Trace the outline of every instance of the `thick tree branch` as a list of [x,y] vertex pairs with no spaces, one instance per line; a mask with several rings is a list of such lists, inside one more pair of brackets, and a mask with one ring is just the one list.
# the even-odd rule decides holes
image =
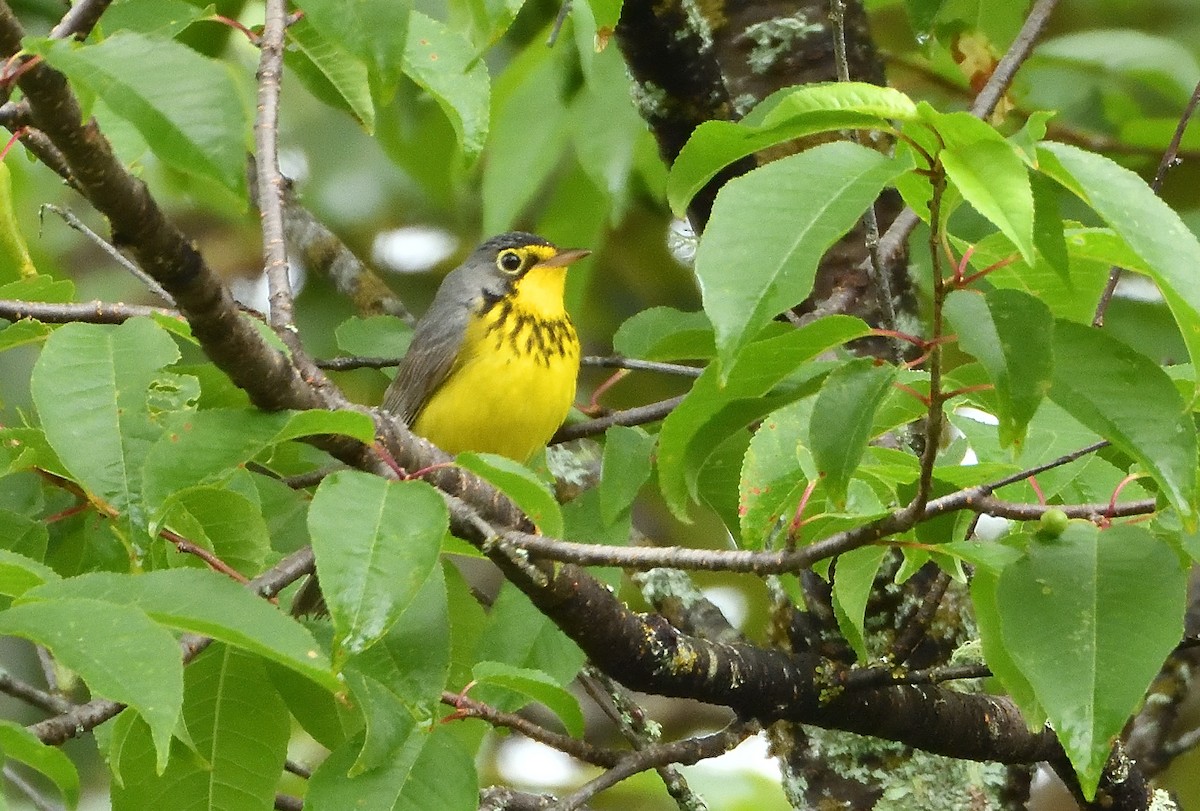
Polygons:
[[[282,354],[266,344],[253,325],[243,318],[227,289],[190,241],[168,221],[142,181],[130,176],[93,120],[84,121],[82,111],[64,76],[40,61],[21,74],[18,82],[28,101],[33,122],[58,149],[83,194],[109,219],[116,244],[128,246],[139,265],[173,296],[208,356],[240,387],[247,391],[256,405],[268,410],[297,406],[322,407],[322,401]],[[7,3],[0,2],[0,53],[9,58],[20,51],[23,29]]]

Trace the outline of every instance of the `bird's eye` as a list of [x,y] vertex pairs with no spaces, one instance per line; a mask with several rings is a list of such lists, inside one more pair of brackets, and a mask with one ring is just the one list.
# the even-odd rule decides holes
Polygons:
[[501,270],[508,273],[514,273],[521,269],[523,262],[521,256],[517,253],[513,251],[504,251],[499,255],[497,263]]

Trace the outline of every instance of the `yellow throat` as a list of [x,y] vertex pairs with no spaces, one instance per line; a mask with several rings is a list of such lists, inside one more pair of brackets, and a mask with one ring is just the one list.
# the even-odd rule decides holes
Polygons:
[[531,244],[507,249],[520,255],[526,265],[503,295],[482,295],[473,304],[453,368],[416,417],[412,429],[451,454],[463,451],[490,452],[525,461],[545,445],[566,417],[574,399],[581,347],[563,301],[567,265],[586,254],[580,251],[560,252],[551,245]]

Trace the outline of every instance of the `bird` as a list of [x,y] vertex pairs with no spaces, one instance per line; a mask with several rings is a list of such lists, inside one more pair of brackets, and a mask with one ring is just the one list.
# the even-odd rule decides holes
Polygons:
[[591,253],[582,249],[562,249],[534,234],[514,230],[488,239],[443,280],[428,310],[415,327],[412,340],[384,397],[382,408],[405,421],[413,431],[452,455],[466,451],[497,454],[524,463],[545,446],[566,418],[574,399],[580,363],[580,342],[563,300],[567,267]]

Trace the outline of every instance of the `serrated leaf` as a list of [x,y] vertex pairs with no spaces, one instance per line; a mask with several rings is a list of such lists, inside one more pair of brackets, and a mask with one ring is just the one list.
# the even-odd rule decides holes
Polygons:
[[707,359],[714,356],[715,350],[712,326],[704,312],[686,312],[667,307],[654,307],[639,312],[622,323],[613,337],[613,351],[626,357],[662,361],[685,359]]
[[481,684],[491,684],[521,693],[530,699],[541,703],[555,714],[563,724],[568,734],[579,738],[584,733],[584,718],[577,699],[570,693],[546,674],[540,671],[516,667],[499,662],[485,661],[476,664],[472,671],[475,680]]
[[[515,587],[505,583],[487,615],[487,622],[480,636],[480,642],[473,661],[493,661],[546,673],[559,684],[569,683],[577,674],[585,659],[583,652]],[[475,697],[506,710],[513,710],[525,703],[508,692],[493,688],[480,690]]]
[[375,97],[383,102],[391,98],[401,75],[410,20],[411,3],[407,0],[392,0],[382,3],[371,0],[301,0],[295,4],[303,9],[307,18],[319,33],[362,61],[367,67]]
[[113,790],[113,811],[139,811],[150,808],[188,808],[256,810],[268,811],[274,807],[275,792],[286,758],[290,724],[287,710],[258,659],[238,649],[216,644],[207,649],[187,667],[183,721],[190,740],[191,752],[177,742],[169,766],[160,774],[154,774],[145,727],[132,726],[121,744],[119,763],[120,785]]
[[860,662],[867,662],[869,655],[866,644],[865,614],[867,601],[871,594],[876,573],[888,551],[886,546],[867,546],[839,556],[834,560],[835,571],[832,590],[833,606],[838,625],[843,636],[855,652]]
[[379,315],[367,317],[354,316],[339,324],[335,330],[335,336],[338,348],[347,354],[368,357],[401,358],[407,350],[412,338],[413,328],[394,316]]
[[204,15],[213,13],[213,6],[204,7],[181,0],[157,0],[151,4],[137,0],[117,0],[105,11],[102,21],[103,29],[112,32],[126,30],[153,35],[161,40],[173,38]]
[[915,108],[909,97],[894,89],[858,82],[808,84],[792,90],[778,98],[768,112],[759,119],[753,110],[744,122],[707,121],[697,127],[674,161],[668,179],[668,200],[676,216],[683,216],[690,199],[724,167],[737,160],[773,145],[821,132],[849,129],[891,130],[891,120],[905,120],[914,116]]
[[[0,594],[12,597],[20,597],[28,590],[59,579],[59,575],[41,562],[7,549],[0,549]],[[11,516],[21,517],[7,511],[0,511],[0,521],[7,523],[7,518]],[[44,533],[45,526],[31,521],[34,526],[40,527]],[[6,531],[0,528],[0,532]]]
[[857,359],[839,366],[826,379],[814,405],[809,432],[809,443],[820,474],[824,477],[831,500],[840,508],[844,505],[849,484],[871,437],[876,410],[889,391],[896,374],[896,368],[867,359]]
[[448,528],[448,513],[442,497],[428,484],[418,481],[395,482],[355,471],[338,471],[322,480],[310,507],[308,524],[325,600],[334,624],[340,656],[361,653],[385,635],[418,592],[436,563],[442,540]]
[[[490,128],[488,160],[484,162],[481,183],[484,233],[497,233],[508,230],[536,196],[546,179],[556,168],[570,132],[568,110],[559,94],[545,92],[560,80],[560,67],[547,50],[545,55],[537,56],[544,61],[529,70],[519,85],[504,99],[498,86],[497,94],[502,100]],[[529,161],[529,155],[539,155],[538,161]]]
[[1146,265],[1146,270],[1157,284],[1179,327],[1193,364],[1200,363],[1200,285],[1195,284],[1195,269],[1200,266],[1200,242],[1174,211],[1134,173],[1101,156],[1064,144],[1044,143],[1038,151],[1039,169],[1082,199],[1117,233]]
[[295,48],[285,52],[286,63],[317,97],[334,107],[343,109],[351,114],[369,135],[375,131],[375,106],[371,96],[367,70],[363,62],[352,56],[335,42],[319,34],[306,16],[288,25],[286,32],[287,42]]
[[46,745],[25,728],[6,720],[0,720],[0,752],[6,761],[16,761],[36,770],[51,780],[60,791],[68,807],[74,809],[78,805],[80,794],[80,780],[74,764],[59,748]]
[[362,743],[361,735],[332,752],[314,772],[305,795],[305,805],[317,810],[358,808],[377,809],[445,809],[449,811],[468,811],[477,807],[479,789],[472,756],[450,729],[438,725],[428,730],[418,727],[410,715],[396,720],[407,724],[411,730],[393,756],[378,768],[353,776],[349,775]]
[[[890,159],[875,151],[847,142],[834,142],[776,161],[727,183],[716,197],[711,218],[696,255],[696,270],[706,311],[715,329],[718,358],[727,371],[740,351],[779,313],[800,303],[811,292],[817,266],[824,251],[853,226],[886,185],[909,167],[905,161]],[[796,199],[809,199],[813,204],[797,210]]]
[[[151,445],[163,431],[151,419],[147,402],[148,389],[162,367],[178,359],[179,353],[172,339],[150,320],[137,318],[115,327],[78,323],[66,324],[49,337],[29,378],[31,391],[47,440],[74,479],[121,514],[122,523],[143,532],[146,518],[141,503],[141,468]],[[71,397],[63,397],[63,390],[71,390]]]
[[1183,631],[1182,620],[1186,599],[1187,577],[1174,550],[1140,526],[1120,525],[1101,531],[1088,522],[1073,522],[1055,541],[1031,543],[1025,558],[1005,568],[998,581],[996,595],[1004,641],[1015,663],[1028,680],[1076,771],[1085,797],[1091,800],[1115,738],[1139,705],[1166,656],[1174,649]]
[[739,484],[739,512],[742,543],[748,549],[762,549],[766,539],[784,519],[794,513],[808,480],[799,460],[801,444],[807,436],[812,407],[812,400],[802,400],[783,407],[766,417],[755,432],[744,457]]
[[637,427],[613,426],[606,431],[599,489],[599,503],[601,515],[605,522],[612,524],[629,511],[639,491],[651,474],[651,455],[656,443],[655,437]]
[[129,706],[138,712],[150,727],[157,755],[156,768],[161,771],[166,766],[172,732],[179,718],[183,694],[183,668],[179,648],[173,636],[137,608],[89,599],[64,599],[51,601],[27,602],[15,605],[0,614],[0,634],[19,636],[47,647],[63,665],[76,672],[95,694]]
[[350,436],[365,442],[373,441],[374,425],[367,414],[348,411],[265,412],[247,408],[243,409],[207,409],[179,414],[170,420],[163,435],[150,449],[146,457],[144,471],[145,486],[144,499],[151,512],[160,509],[171,495],[189,487],[222,482],[235,470],[271,446],[285,441],[321,434],[338,434]]
[[157,570],[139,576],[97,572],[48,584],[27,594],[25,599],[51,601],[88,599],[114,605],[139,609],[161,625],[210,637],[258,655],[301,674],[327,689],[336,692],[342,687],[332,673],[329,663],[308,631],[296,621],[223,575],[200,569]]
[[25,40],[23,44],[76,83],[96,94],[111,110],[134,125],[150,147],[163,162],[187,174],[210,179],[242,199],[246,195],[245,156],[248,127],[247,113],[229,67],[207,58],[181,43],[123,31],[94,44],[80,45],[73,40]]
[[[344,671],[352,691],[363,706],[385,707],[393,704],[402,708],[404,713],[426,721],[436,716],[436,707],[446,686],[450,665],[450,619],[445,581],[441,567],[435,567],[417,595],[385,637],[363,653],[350,659]],[[350,773],[354,775],[377,768],[388,761],[407,735],[408,727],[380,711],[365,714],[366,730],[363,746]]]
[[1052,342],[1054,330],[1053,318],[1048,307],[1036,298],[1014,290],[991,290],[984,296],[968,291],[952,291],[944,306],[945,316],[957,334],[959,346],[978,360],[995,387],[998,418],[1000,422],[1000,441],[1003,446],[1022,443],[1028,425],[1050,387],[1053,369],[1053,356],[1045,351]]
[[1168,376],[1154,362],[1102,331],[1068,321],[1057,320],[1054,332],[1054,374],[1050,397],[1070,415],[1140,463],[1158,482],[1187,525],[1194,525],[1197,493],[1197,450],[1196,429],[1188,409]]
[[869,330],[861,320],[846,316],[832,316],[820,319],[799,329],[751,344],[728,373],[728,382],[722,383],[716,366],[708,367],[696,381],[688,395],[665,420],[659,435],[658,467],[660,488],[670,508],[678,517],[686,518],[688,500],[698,498],[697,480],[701,467],[717,445],[752,422],[815,389],[814,379],[822,370],[805,368],[805,364],[822,352],[866,334]]
[[0,352],[17,347],[42,342],[51,332],[51,328],[40,322],[29,319],[23,319],[0,329]]
[[409,22],[408,37],[404,53],[404,72],[434,98],[450,120],[465,155],[472,159],[480,155],[487,137],[489,123],[490,85],[486,62],[478,57],[473,47],[464,37],[424,14],[413,11]]
[[480,476],[508,495],[532,521],[541,533],[553,537],[562,537],[563,524],[560,506],[548,486],[526,467],[508,458],[494,454],[467,453],[460,453],[456,458],[456,464]]
[[[167,501],[160,526],[170,530],[216,555],[221,561],[247,577],[252,577],[262,571],[270,549],[270,534],[260,506],[238,493],[215,487],[195,487],[180,491]],[[193,555],[178,553],[171,563],[204,568],[206,564]]]
[[1026,259],[1031,261],[1034,254],[1034,199],[1026,167],[1012,147],[997,136],[997,140],[983,140],[944,150],[938,155],[948,177],[968,203],[1011,239]]

